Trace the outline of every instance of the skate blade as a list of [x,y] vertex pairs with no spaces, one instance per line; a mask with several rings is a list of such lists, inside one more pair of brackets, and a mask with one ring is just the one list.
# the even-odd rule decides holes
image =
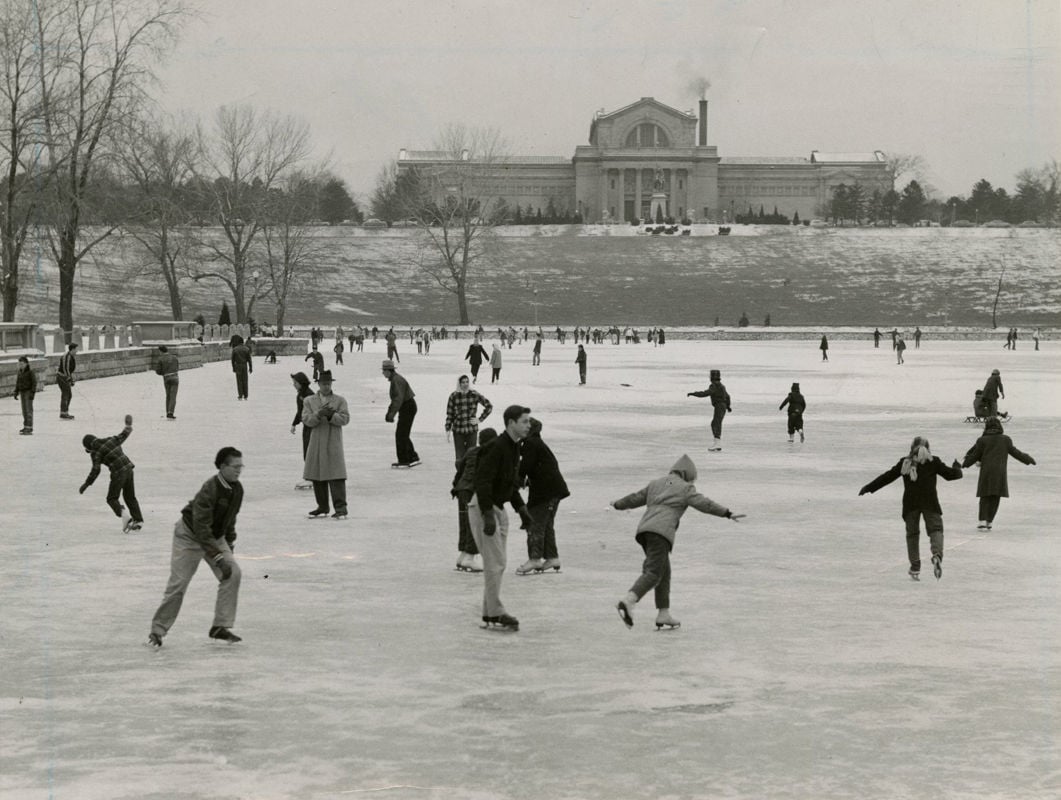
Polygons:
[[657,622],[655,625],[657,631],[666,630],[673,630],[677,629],[681,627],[681,623],[664,623]]
[[474,568],[466,567],[455,567],[454,571],[467,573],[471,573],[475,574],[483,572],[483,570]]
[[625,603],[621,601],[621,602],[617,604],[616,608],[621,620],[622,620],[628,629],[632,629],[633,625],[633,619]]
[[514,633],[519,631],[518,626],[504,626],[496,624],[483,624],[478,627],[485,630],[508,633]]

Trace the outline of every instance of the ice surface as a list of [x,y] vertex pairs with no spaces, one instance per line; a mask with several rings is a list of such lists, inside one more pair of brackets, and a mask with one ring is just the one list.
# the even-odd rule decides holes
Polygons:
[[[445,398],[466,366],[464,340],[434,343],[430,357],[400,352],[421,409],[412,434],[424,465],[394,472],[393,427],[384,422],[388,386],[379,371],[383,341],[335,368],[337,391],[349,400],[352,418],[346,437],[351,515],[347,522],[305,520],[312,494],[292,490],[301,473],[299,437],[288,434],[295,403],[288,374],[306,366],[291,357],[272,367],[257,360],[248,403],[237,402],[233,375],[225,363],[182,373],[176,423],[164,421],[161,379],[144,373],[76,384],[72,422],[59,422],[55,387],[37,396],[35,436],[18,437],[18,405],[8,398],[0,409],[0,796],[4,798],[345,798],[1056,798],[1061,792],[1061,646],[1058,518],[1061,363],[1054,350],[1004,352],[997,343],[926,342],[897,367],[888,344],[837,341],[824,365],[814,342],[589,346],[589,386],[578,387],[573,345],[545,344],[542,367],[532,369],[529,345],[506,350],[501,384],[476,386],[494,403],[493,426],[510,403],[531,405],[571,487],[556,520],[563,573],[516,578],[512,570],[525,558],[524,535],[513,523],[503,598],[523,627],[514,635],[479,630],[482,577],[456,572],[457,506],[449,497],[453,450],[442,434]],[[923,581],[908,581],[899,484],[860,499],[857,488],[901,458],[914,434],[924,434],[944,460],[962,456],[981,428],[963,423],[976,390],[994,367],[1001,368],[1014,443],[1038,459],[1036,468],[1010,461],[1010,492],[990,533],[976,532],[976,471],[939,487],[947,533],[943,580],[932,579],[923,537]],[[143,645],[166,579],[172,526],[225,443],[244,450],[246,495],[236,552],[244,573],[235,647],[208,641],[216,582],[204,567],[192,583],[179,619],[158,653]],[[629,632],[612,607],[638,574],[643,556],[633,538],[639,513],[608,511],[608,502],[662,474],[685,451],[698,463],[700,491],[749,517],[739,524],[689,511],[679,531],[673,558],[673,611],[681,630],[655,633],[651,595],[639,605]],[[90,465],[79,438],[119,432],[126,411],[136,418],[127,446],[147,524],[139,535],[125,535],[104,502],[106,475],[82,497],[76,492]],[[709,405],[684,393],[706,387],[708,368],[720,368],[733,400],[721,453],[707,453]],[[795,379],[808,399],[806,444],[789,445],[779,404]]]

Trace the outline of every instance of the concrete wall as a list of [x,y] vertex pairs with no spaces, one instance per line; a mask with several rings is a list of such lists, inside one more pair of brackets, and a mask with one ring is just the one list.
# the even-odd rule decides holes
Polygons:
[[[76,352],[77,370],[75,375],[77,381],[140,372],[153,372],[160,354],[156,346],[143,346],[106,350]],[[13,395],[18,356],[24,354],[30,357],[31,365],[38,377],[39,389],[54,384],[61,354],[42,355],[38,353],[0,353],[0,399]],[[182,370],[200,367],[207,363],[229,360],[231,351],[226,342],[208,342],[187,341],[168,343],[169,351],[177,356]],[[278,356],[305,354],[309,349],[309,339],[285,339],[254,339],[256,360],[260,361],[271,351],[275,350]]]

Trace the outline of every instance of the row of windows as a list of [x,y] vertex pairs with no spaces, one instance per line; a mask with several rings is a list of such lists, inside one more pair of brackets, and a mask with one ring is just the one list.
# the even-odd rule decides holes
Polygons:
[[752,195],[797,196],[817,196],[818,188],[814,185],[771,185],[737,184],[730,185],[719,183],[719,193],[726,195]]

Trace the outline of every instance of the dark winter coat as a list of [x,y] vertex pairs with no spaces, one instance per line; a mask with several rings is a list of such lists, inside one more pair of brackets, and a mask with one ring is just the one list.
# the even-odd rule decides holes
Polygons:
[[475,445],[467,450],[459,462],[452,484],[451,496],[456,497],[459,492],[465,491],[471,494],[475,492],[475,477],[481,446]]
[[997,400],[1000,396],[1004,396],[1004,389],[999,375],[991,375],[986,382],[983,391],[983,398]]
[[16,374],[16,381],[14,393],[16,397],[23,393],[27,393],[34,394],[37,390],[37,380],[32,368],[24,369],[20,368]]
[[798,392],[790,392],[786,397],[784,401],[780,404],[779,409],[784,409],[787,404],[788,407],[788,414],[799,415],[805,411],[806,403],[804,396]]
[[232,349],[231,356],[231,363],[233,372],[237,372],[241,369],[245,369],[249,372],[253,372],[253,367],[251,351],[245,344],[240,344]]
[[532,507],[554,499],[561,499],[571,496],[568,487],[559,469],[557,459],[540,435],[541,428],[532,424],[531,434],[522,442],[519,474],[521,485],[525,480],[529,481],[529,494],[527,502]]
[[916,465],[917,479],[913,481],[909,475],[902,475],[902,469],[905,459],[900,459],[893,467],[864,486],[862,492],[873,493],[902,476],[904,487],[902,502],[902,514],[904,518],[910,511],[930,511],[942,514],[937,493],[937,475],[948,481],[960,479],[963,474],[961,469],[948,466],[934,455],[929,461]]
[[474,483],[477,502],[484,515],[488,514],[493,507],[501,507],[508,501],[517,512],[526,506],[518,490],[518,479],[520,455],[519,443],[513,440],[507,432],[502,432],[496,439],[481,448],[476,466]]
[[964,457],[963,466],[968,467],[975,463],[980,462],[980,472],[977,489],[977,497],[993,496],[1008,497],[1007,462],[1010,455],[1025,464],[1036,464],[1034,458],[1016,448],[1008,435],[1004,434],[1001,424],[994,419],[986,424],[984,434],[980,437]]
[[706,390],[691,392],[690,395],[696,397],[709,397],[713,406],[724,406],[728,411],[732,411],[731,404],[731,399],[724,385],[720,382],[712,382]]
[[489,356],[481,344],[472,344],[466,353],[465,360],[468,360],[473,367],[481,366],[484,360],[488,360]]
[[300,385],[296,397],[296,414],[291,424],[294,427],[302,423],[303,410],[305,398],[312,396],[316,393],[307,385]]

